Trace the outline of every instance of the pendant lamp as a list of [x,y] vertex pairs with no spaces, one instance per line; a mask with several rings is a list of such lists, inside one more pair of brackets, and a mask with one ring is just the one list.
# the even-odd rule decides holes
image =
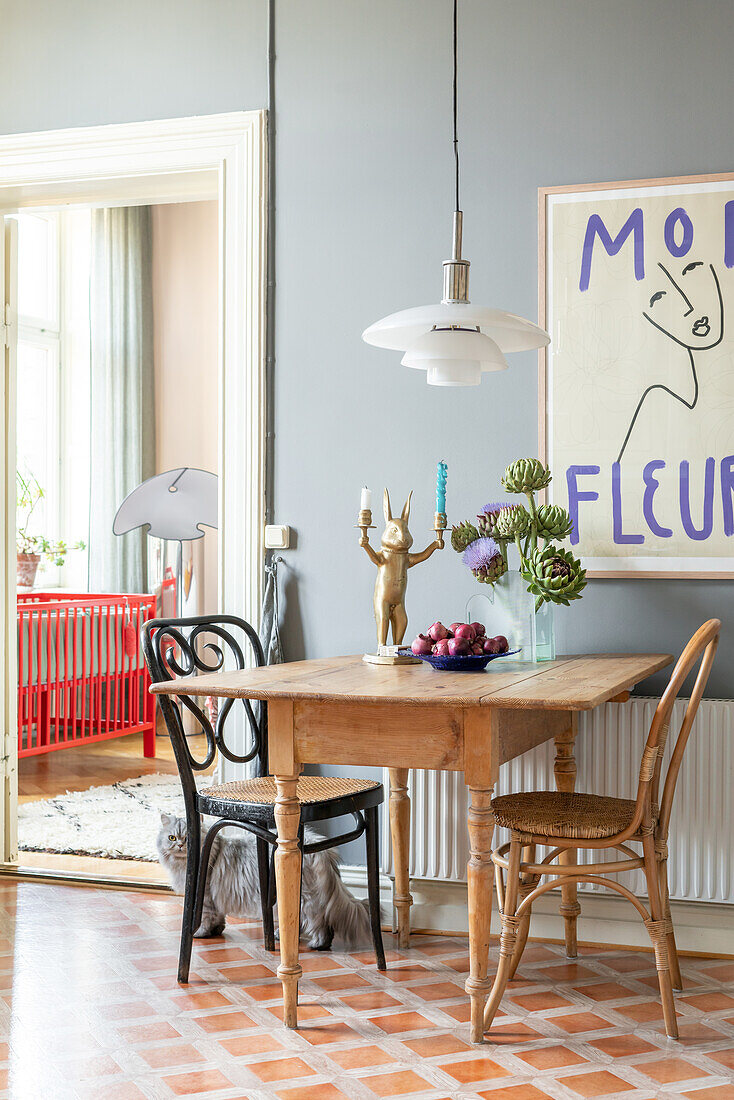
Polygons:
[[363,332],[363,341],[375,346],[403,351],[402,365],[426,371],[428,385],[440,386],[463,386],[478,385],[484,372],[506,370],[505,353],[536,349],[547,345],[551,341],[548,333],[536,324],[513,314],[486,306],[473,305],[468,298],[469,261],[462,258],[463,213],[460,208],[457,92],[458,88],[458,0],[453,0],[453,141],[455,168],[455,209],[453,217],[453,240],[452,259],[443,262],[443,296],[440,303],[412,308],[394,313],[372,324]]

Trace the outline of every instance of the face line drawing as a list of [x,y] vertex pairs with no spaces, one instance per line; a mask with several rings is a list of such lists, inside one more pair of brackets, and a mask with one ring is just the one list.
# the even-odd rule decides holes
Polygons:
[[[646,388],[638,401],[616,461],[620,463],[645,400],[652,391],[659,390],[664,391],[691,411],[696,407],[699,395],[699,383],[693,354],[694,350],[705,351],[717,346],[722,341],[724,333],[724,313],[723,300],[720,283],[713,264],[708,264],[715,284],[719,307],[719,336],[714,342],[702,348],[696,348],[675,336],[656,321],[643,309],[642,313],[647,321],[671,340],[686,350],[688,354],[694,386],[693,398],[690,402],[663,383],[654,383]],[[688,316],[694,311],[694,307],[679,285],[662,263],[658,265],[689,307],[684,316]],[[701,261],[686,265],[683,274],[703,263]],[[651,305],[656,300],[661,292],[651,297]]]
[[[647,311],[643,310],[643,315],[648,322],[674,342],[690,351],[699,350],[707,350],[718,345],[724,337],[724,318],[723,301],[719,279],[713,265],[708,264],[713,278],[717,293],[720,315],[720,333],[717,340],[704,348],[697,348],[693,345],[689,344],[675,336],[653,319]],[[690,301],[663,265],[658,264],[686,302],[691,307],[684,316],[687,316],[693,311]]]
[[693,312],[694,306],[687,297],[682,289],[675,280],[670,273],[660,261],[658,265],[672,284],[681,295],[688,306],[688,311],[683,315],[686,316]]

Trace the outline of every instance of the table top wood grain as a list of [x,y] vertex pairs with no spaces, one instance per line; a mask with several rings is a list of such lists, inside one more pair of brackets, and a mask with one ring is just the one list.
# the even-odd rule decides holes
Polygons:
[[393,666],[369,665],[359,655],[310,660],[236,671],[210,673],[153,684],[150,690],[155,694],[261,699],[326,700],[349,702],[464,707],[488,706],[512,709],[523,708],[553,710],[589,710],[608,701],[673,662],[670,654],[620,654],[571,655],[539,664],[506,658],[491,662],[483,673],[436,672],[428,664]]

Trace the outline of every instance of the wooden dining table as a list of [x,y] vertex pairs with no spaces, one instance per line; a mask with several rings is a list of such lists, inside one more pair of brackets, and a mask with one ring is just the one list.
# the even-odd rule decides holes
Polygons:
[[[390,817],[394,862],[394,902],[399,947],[408,945],[410,912],[408,771],[412,768],[463,772],[469,792],[468,829],[471,852],[467,870],[470,968],[465,987],[471,1001],[471,1040],[482,1042],[484,1008],[491,984],[488,974],[492,893],[493,790],[500,765],[553,738],[556,744],[555,779],[558,790],[573,791],[576,777],[574,748],[578,713],[612,701],[625,701],[632,687],[672,662],[671,654],[617,654],[566,656],[543,664],[500,659],[480,673],[435,672],[427,664],[390,666],[367,664],[358,656],[317,659],[231,672],[220,672],[153,684],[151,692],[268,701],[269,766],[277,787],[275,813],[278,841],[275,861],[281,960],[277,973],[282,983],[285,1027],[298,1027],[300,863],[297,779],[304,764],[370,766],[390,769]],[[575,884],[564,885],[560,910],[565,920],[567,954],[575,956],[578,907]]]

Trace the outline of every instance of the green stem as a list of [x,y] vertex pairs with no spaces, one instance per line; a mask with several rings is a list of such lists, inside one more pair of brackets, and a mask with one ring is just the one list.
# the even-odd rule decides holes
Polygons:
[[533,549],[537,549],[537,540],[538,518],[536,505],[532,491],[526,491],[525,494],[528,500],[531,517],[531,536]]
[[522,568],[525,563],[526,559],[521,543],[520,536],[516,534],[515,538],[515,542],[521,559],[520,564]]

